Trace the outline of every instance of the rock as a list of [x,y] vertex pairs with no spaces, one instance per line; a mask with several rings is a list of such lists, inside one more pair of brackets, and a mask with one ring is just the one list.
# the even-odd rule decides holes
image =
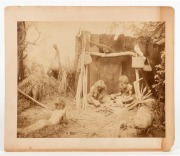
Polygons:
[[147,106],[143,106],[139,108],[136,115],[135,116],[133,120],[134,124],[134,126],[135,128],[146,129],[152,125],[153,117],[151,110]]

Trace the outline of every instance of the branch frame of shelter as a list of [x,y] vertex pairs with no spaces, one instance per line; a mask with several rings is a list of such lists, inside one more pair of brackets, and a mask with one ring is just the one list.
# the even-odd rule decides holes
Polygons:
[[[6,45],[6,89],[5,150],[10,151],[100,151],[156,150],[169,151],[173,145],[174,139],[174,126],[173,79],[173,66],[168,65],[173,63],[174,20],[166,17],[174,17],[174,12],[172,8],[166,7],[8,7],[5,9]],[[103,22],[98,12],[105,14]],[[16,14],[15,18],[12,21],[12,14]],[[134,16],[127,14],[130,10]],[[141,14],[137,15],[137,9]],[[127,12],[126,18],[123,14]],[[108,14],[115,11],[115,14]],[[32,13],[36,12],[36,17]],[[94,20],[86,20],[89,18]],[[150,9],[152,14],[149,14]],[[51,10],[53,14],[48,11]]]

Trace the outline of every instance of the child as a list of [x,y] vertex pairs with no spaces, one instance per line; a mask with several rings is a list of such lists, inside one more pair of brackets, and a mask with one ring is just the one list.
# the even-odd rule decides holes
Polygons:
[[111,94],[111,99],[115,100],[114,99],[118,96],[121,96],[122,98],[122,102],[124,103],[128,103],[132,102],[134,98],[133,99],[132,94],[133,88],[131,84],[129,84],[129,82],[128,77],[124,75],[122,75],[121,77],[120,75],[119,82],[119,93],[112,95]]
[[95,107],[99,107],[101,103],[101,102],[105,96],[106,94],[106,86],[103,80],[98,80],[91,88],[89,93],[87,97],[87,99],[88,103],[94,105]]

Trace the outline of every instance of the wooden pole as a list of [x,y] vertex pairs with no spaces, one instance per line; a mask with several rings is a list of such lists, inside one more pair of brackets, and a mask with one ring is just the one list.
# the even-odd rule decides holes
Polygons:
[[87,66],[89,65],[86,65],[85,68],[85,98],[84,96],[85,102],[85,110],[87,110],[87,78],[88,80],[87,76],[88,72],[88,67]]
[[83,73],[83,108],[81,109],[85,110],[86,104],[86,75],[85,77],[86,73],[86,70],[85,72],[86,69],[85,68],[85,64],[83,70],[84,70]]
[[24,93],[24,92],[19,89],[18,88],[18,92],[22,94],[23,95],[36,104],[48,110],[49,110],[47,106],[37,101],[28,95]]
[[[140,87],[139,78],[140,80],[139,75],[139,69],[135,69],[136,81],[137,81],[136,84],[136,93],[137,91],[136,95],[137,93],[137,98],[138,98],[139,98],[140,92]],[[136,99],[138,100],[139,100],[139,99]]]
[[89,49],[89,45],[86,43],[90,43],[86,41],[91,39],[90,38],[90,37],[88,32],[84,32],[83,30],[82,37],[82,45],[83,61],[83,110],[86,110],[87,106],[87,65],[85,65],[85,54],[87,48],[87,50]]
[[83,81],[83,74],[82,67],[79,75],[77,87],[76,96],[76,106],[78,110],[80,110],[81,98],[82,91]]
[[[81,64],[80,73],[78,81],[76,96],[76,106],[78,109],[79,111],[81,107],[80,105],[81,103],[81,93],[82,93],[84,97],[84,59],[85,55],[84,57],[85,53],[84,55],[85,51],[85,48],[84,43],[85,45],[84,31],[82,30],[82,41],[81,45],[82,44],[81,59],[80,58]],[[84,108],[84,98],[82,101],[82,108]]]

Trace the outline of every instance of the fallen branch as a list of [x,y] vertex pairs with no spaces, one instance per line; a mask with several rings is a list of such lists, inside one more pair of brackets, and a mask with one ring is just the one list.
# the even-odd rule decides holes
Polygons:
[[18,88],[18,92],[22,94],[23,95],[36,104],[48,110],[50,109],[46,108],[48,107],[43,104],[37,101],[28,95],[24,93],[24,92],[19,89]]

